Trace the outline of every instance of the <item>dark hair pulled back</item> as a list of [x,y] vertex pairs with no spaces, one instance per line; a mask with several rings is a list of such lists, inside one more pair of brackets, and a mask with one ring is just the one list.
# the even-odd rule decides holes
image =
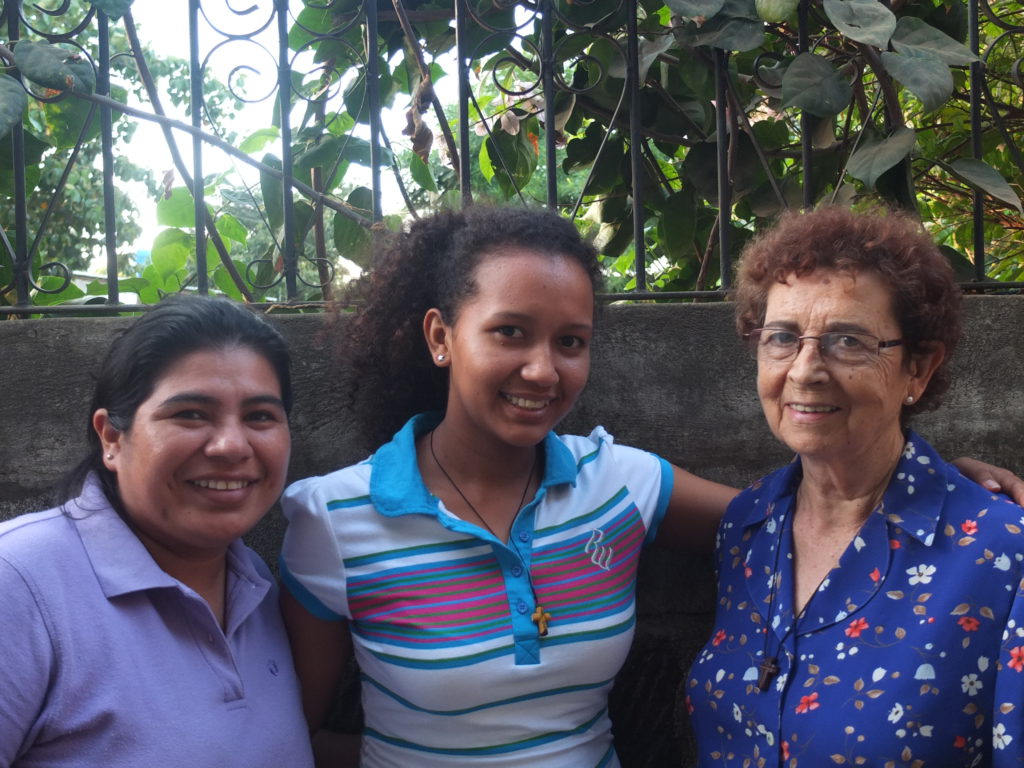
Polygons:
[[290,413],[292,398],[289,351],[283,337],[270,323],[239,304],[228,300],[174,294],[133,322],[111,345],[98,373],[86,426],[87,454],[68,475],[61,489],[65,500],[78,494],[86,477],[92,472],[97,476],[108,499],[116,508],[120,508],[116,474],[107,469],[103,462],[101,442],[92,425],[92,416],[99,409],[107,409],[112,426],[123,432],[131,429],[138,408],[153,392],[159,380],[175,362],[194,352],[242,347],[250,349],[266,359],[277,375],[285,411]]
[[373,271],[365,287],[364,303],[349,326],[343,342],[355,375],[351,389],[353,406],[365,433],[376,445],[386,440],[410,417],[422,411],[445,409],[448,373],[432,364],[421,326],[427,310],[437,307],[448,324],[456,322],[461,305],[476,293],[475,270],[481,260],[506,248],[521,248],[578,262],[589,276],[595,293],[601,289],[602,279],[595,248],[583,240],[572,222],[545,208],[475,206],[460,210],[445,210],[413,222],[405,232],[394,235],[376,256]]

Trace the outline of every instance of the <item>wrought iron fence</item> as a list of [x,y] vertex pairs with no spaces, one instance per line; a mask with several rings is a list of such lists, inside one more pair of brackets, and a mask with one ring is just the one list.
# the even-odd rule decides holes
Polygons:
[[[220,291],[260,305],[311,306],[333,297],[345,255],[362,267],[376,232],[433,204],[466,204],[481,195],[557,207],[596,234],[613,280],[613,299],[720,297],[729,286],[731,260],[746,237],[782,208],[845,200],[870,192],[920,212],[955,260],[964,253],[962,279],[978,290],[1024,287],[1019,189],[1024,163],[1017,141],[1024,119],[1021,72],[1022,11],[1019,2],[924,0],[904,3],[869,0],[680,0],[456,0],[452,2],[328,0],[184,0],[161,3],[164,19],[185,17],[182,74],[146,51],[133,17],[131,0],[65,1],[56,7],[3,0],[0,90],[0,237],[0,315],[121,312],[173,290]],[[175,168],[159,191],[162,229],[146,264],[126,253],[124,183],[133,150],[129,138],[137,121],[160,126]],[[273,105],[266,126],[229,118],[254,104]],[[73,260],[102,264],[106,275],[76,278]],[[230,158],[241,170],[229,175],[210,171],[211,156]],[[407,108],[401,143],[384,107]],[[447,105],[440,94],[446,68],[456,85]],[[187,107],[188,121],[172,118],[167,99]]]

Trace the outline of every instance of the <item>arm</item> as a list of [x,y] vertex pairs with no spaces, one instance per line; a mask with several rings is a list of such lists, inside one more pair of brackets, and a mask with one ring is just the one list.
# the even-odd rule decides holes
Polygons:
[[952,462],[965,476],[989,490],[995,492],[1003,492],[1018,504],[1024,506],[1024,480],[1009,470],[974,459],[965,457],[961,457]]
[[347,622],[320,619],[305,609],[286,589],[281,589],[281,609],[293,654],[294,664],[301,688],[303,710],[313,736],[313,746],[317,764],[337,768],[358,765],[359,737],[348,734],[338,734],[322,729],[335,700],[342,675],[352,655],[352,641]]
[[712,552],[718,525],[729,503],[738,493],[737,489],[706,480],[675,466],[673,470],[673,487],[666,514],[657,532],[656,545],[693,551]]
[[54,645],[35,599],[22,574],[4,559],[0,558],[0,626],[2,630],[5,661],[0,666],[0,766],[11,766],[31,751],[41,728],[49,690],[56,685],[55,670]]

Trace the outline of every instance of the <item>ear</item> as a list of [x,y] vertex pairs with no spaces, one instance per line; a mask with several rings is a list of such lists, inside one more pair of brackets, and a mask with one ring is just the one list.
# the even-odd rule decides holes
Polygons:
[[107,469],[116,473],[117,465],[121,450],[122,440],[124,433],[114,427],[110,419],[107,409],[102,408],[95,411],[92,418],[92,426],[99,437],[102,448],[102,460]]
[[908,395],[913,396],[915,401],[919,400],[921,396],[925,391],[932,376],[945,359],[945,346],[940,342],[932,342],[925,351],[912,353],[909,366],[911,378],[908,387]]
[[436,308],[431,308],[426,312],[423,322],[423,330],[426,342],[434,364],[439,367],[447,367],[450,363],[449,344],[452,328],[445,323],[440,310]]

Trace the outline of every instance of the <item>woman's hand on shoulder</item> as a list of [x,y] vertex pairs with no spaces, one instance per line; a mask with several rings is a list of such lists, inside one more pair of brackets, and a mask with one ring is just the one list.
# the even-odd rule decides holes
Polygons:
[[952,462],[965,476],[992,491],[1003,493],[1011,498],[1018,504],[1024,506],[1024,480],[1011,471],[973,458],[961,457]]

